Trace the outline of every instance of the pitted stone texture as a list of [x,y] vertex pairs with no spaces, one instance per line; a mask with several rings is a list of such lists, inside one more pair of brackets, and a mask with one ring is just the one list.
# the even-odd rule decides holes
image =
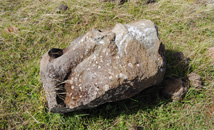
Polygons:
[[[161,82],[164,76],[165,72],[164,45],[159,41],[157,27],[149,20],[141,20],[127,24],[118,24],[111,30],[103,31],[103,32],[95,30],[90,31],[73,42],[71,44],[67,49],[62,49],[63,55],[60,56],[54,59],[47,53],[44,55],[41,61],[41,75],[50,111],[55,112],[63,113],[81,109],[92,108],[107,102],[111,102],[125,99],[135,95],[141,91],[153,85],[155,85]],[[57,99],[57,95],[62,97],[61,99],[63,104],[61,105]],[[56,89],[61,89],[65,93],[60,95]]]

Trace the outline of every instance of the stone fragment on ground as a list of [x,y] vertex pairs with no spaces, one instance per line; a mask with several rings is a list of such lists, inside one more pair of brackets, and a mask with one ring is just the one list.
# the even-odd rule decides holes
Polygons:
[[190,66],[189,67],[190,62],[190,59],[185,57],[183,53],[181,52],[176,52],[173,54],[173,58],[172,65],[177,68],[181,70],[179,71],[182,71],[182,73],[186,73],[185,72]]
[[155,0],[146,0],[144,1],[148,4],[151,3],[155,3],[157,1]]
[[[119,5],[123,4],[129,0],[101,0],[99,1],[102,2],[114,2]],[[156,0],[143,0],[144,3],[148,4],[156,2]],[[139,0],[130,0],[128,1],[134,4],[134,5],[138,5],[136,4],[142,1]]]
[[19,29],[17,27],[13,26],[9,27],[6,27],[4,30],[8,33],[18,33],[19,31]]
[[190,61],[188,60],[190,59],[186,58],[182,52],[177,52],[173,54],[174,58],[174,64],[186,66],[188,66]]
[[202,87],[201,76],[193,72],[188,75],[189,82],[190,80],[190,85],[199,89],[203,88]]
[[64,4],[60,4],[57,8],[56,11],[57,13],[61,13],[67,10],[68,8],[68,6]]
[[40,65],[40,71],[43,84],[48,103],[48,106],[51,112],[64,113],[82,109],[92,108],[105,103],[117,101],[129,98],[137,94],[148,87],[161,83],[164,76],[166,67],[164,55],[165,51],[164,46],[160,41],[158,37],[157,27],[149,20],[141,20],[126,24],[116,24],[114,28],[103,31],[93,30],[80,37],[73,41],[69,47],[65,49],[61,49],[53,48],[43,56]]
[[127,0],[100,0],[100,2],[113,2],[119,5],[124,4],[122,3],[127,2]]
[[162,92],[165,97],[170,98],[174,101],[181,101],[187,92],[189,87],[189,81],[187,80],[185,81],[179,78],[177,79],[169,79],[165,81],[164,82],[164,88],[163,86]]
[[210,47],[212,48],[208,48],[207,55],[210,59],[212,61],[214,61],[214,47]]

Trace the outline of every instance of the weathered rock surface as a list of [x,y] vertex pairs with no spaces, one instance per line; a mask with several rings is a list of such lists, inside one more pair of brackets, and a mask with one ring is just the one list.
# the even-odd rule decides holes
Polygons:
[[73,41],[69,47],[65,49],[59,49],[53,48],[43,56],[40,65],[40,70],[44,88],[48,103],[48,106],[51,112],[63,113],[81,109],[92,108],[105,103],[122,100],[130,97],[153,85],[155,85],[161,82],[165,73],[164,46],[159,40],[156,26],[149,20],[142,20],[126,24],[118,24],[111,30],[103,31],[93,30]]

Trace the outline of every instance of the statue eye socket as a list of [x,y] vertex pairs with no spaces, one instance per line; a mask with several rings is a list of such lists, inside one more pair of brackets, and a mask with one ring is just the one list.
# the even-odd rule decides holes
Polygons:
[[61,49],[55,48],[53,48],[49,50],[48,55],[53,58],[55,59],[56,58],[61,57],[59,56],[63,55],[63,50]]

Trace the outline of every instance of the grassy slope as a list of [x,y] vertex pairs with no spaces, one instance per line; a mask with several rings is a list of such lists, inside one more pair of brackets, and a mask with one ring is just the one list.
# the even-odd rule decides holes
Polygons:
[[[214,40],[214,16],[213,18],[214,11],[213,6],[206,6],[206,0],[159,0],[154,4],[147,5],[140,3],[136,6],[129,3],[119,6],[109,3],[99,3],[98,0],[76,0],[72,1],[68,0],[61,1],[53,0],[16,0],[0,0],[0,7],[0,82],[0,128],[20,129],[25,128],[31,129],[48,128],[56,129],[60,128],[97,129],[128,129],[136,126],[147,129],[212,129],[214,124],[210,111],[214,111],[214,70],[206,56],[207,48],[213,46]],[[159,32],[160,38],[165,45],[167,50],[167,77],[184,76],[193,71],[201,75],[203,80],[204,89],[200,90],[192,87],[182,102],[172,102],[164,99],[159,93],[159,89],[154,87],[143,92],[132,98],[119,102],[105,104],[94,109],[66,114],[55,114],[47,112],[45,103],[46,101],[39,74],[39,62],[42,55],[52,47],[66,48],[72,40],[92,29],[100,29],[113,27],[117,22],[126,23],[140,19],[149,19],[156,23],[159,28]],[[182,51],[185,55],[191,59],[191,67],[184,72],[179,68],[171,64],[173,60],[172,53],[177,51]],[[64,2],[69,6],[69,10],[60,14],[56,14],[55,10],[58,5]],[[20,29],[18,33],[7,33],[4,28],[14,26]]]

